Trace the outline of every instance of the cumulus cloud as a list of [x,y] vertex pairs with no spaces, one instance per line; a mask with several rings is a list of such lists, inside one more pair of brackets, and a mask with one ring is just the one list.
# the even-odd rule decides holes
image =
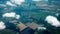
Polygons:
[[16,19],[19,19],[20,17],[20,15],[16,15]]
[[16,6],[17,5],[13,4],[9,1],[8,2],[7,0],[6,5],[12,6]]
[[11,6],[15,6],[16,8],[17,5],[21,5],[23,1],[24,2],[26,1],[24,0],[9,0],[11,1],[7,1],[6,4],[7,5]]
[[35,1],[49,1],[47,0],[32,0]]
[[54,14],[57,16],[60,14],[58,13]]
[[6,28],[5,24],[3,23],[5,22],[0,21],[0,30],[2,30]]
[[7,13],[3,14],[3,17],[15,17],[16,14],[13,12],[9,13]]
[[38,27],[38,30],[46,30],[46,28],[44,27]]
[[11,2],[16,4],[19,5],[23,2],[25,2],[25,0],[11,0]]
[[60,23],[56,17],[52,16],[47,16],[45,20],[46,21],[50,24],[56,27],[59,27],[60,25]]
[[20,15],[18,15],[14,12],[9,12],[11,13],[6,13],[1,16],[6,17],[10,17],[18,19],[20,18]]

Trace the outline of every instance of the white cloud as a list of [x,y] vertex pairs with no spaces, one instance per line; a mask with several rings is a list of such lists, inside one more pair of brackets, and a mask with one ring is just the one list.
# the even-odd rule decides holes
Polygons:
[[2,30],[6,28],[5,24],[3,23],[5,22],[0,21],[0,30]]
[[54,14],[57,16],[60,14],[58,13]]
[[3,14],[3,17],[15,17],[15,13],[13,12],[9,13],[7,13]]
[[58,21],[56,17],[52,16],[47,16],[45,20],[50,24],[56,27],[59,27],[60,26],[60,22]]
[[43,1],[41,0],[32,0],[35,1]]
[[23,2],[25,2],[25,0],[11,0],[11,2],[16,4],[19,5]]
[[44,27],[38,27],[38,30],[46,30],[46,28]]
[[17,5],[13,4],[9,1],[8,2],[7,0],[6,5],[12,6],[16,6]]
[[9,12],[11,13],[6,13],[1,16],[6,17],[10,17],[18,19],[20,18],[20,15],[18,15],[14,12]]
[[32,0],[35,1],[49,1],[47,0]]
[[16,15],[16,19],[19,19],[20,17],[20,15]]

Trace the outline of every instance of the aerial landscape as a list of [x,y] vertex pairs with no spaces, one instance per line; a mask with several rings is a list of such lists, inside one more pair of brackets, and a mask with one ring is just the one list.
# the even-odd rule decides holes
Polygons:
[[60,0],[0,0],[0,34],[60,34]]

